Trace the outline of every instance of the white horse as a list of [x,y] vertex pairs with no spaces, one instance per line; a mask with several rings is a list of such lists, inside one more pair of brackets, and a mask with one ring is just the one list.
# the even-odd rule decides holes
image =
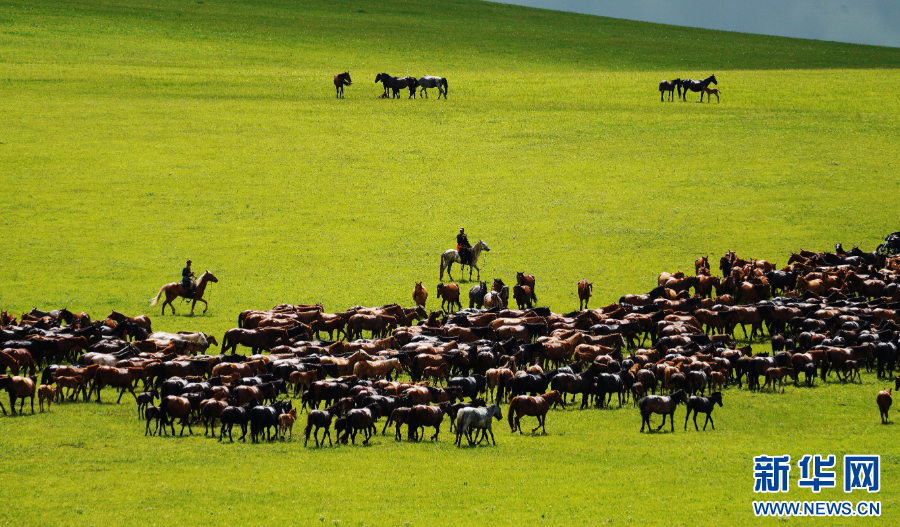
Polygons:
[[492,442],[496,446],[492,429],[492,424],[491,417],[496,418],[498,421],[502,419],[502,411],[499,404],[495,403],[490,406],[481,408],[461,408],[457,416],[456,425],[456,432],[457,434],[455,444],[461,447],[461,440],[464,434],[471,446],[475,444],[472,432],[473,429],[482,431],[481,437],[478,441],[479,444],[490,434]]
[[504,307],[504,303],[500,292],[494,291],[490,291],[485,295],[483,304],[485,309],[490,309],[496,307]]
[[[463,266],[458,251],[451,249],[443,252],[441,256],[440,279],[443,282],[443,275],[445,268],[450,281],[454,281],[450,273],[453,262],[459,263],[462,270]],[[472,268],[478,271],[478,279],[480,282],[480,268],[476,265],[482,250],[490,252],[490,249],[483,240],[479,240],[471,249],[470,281],[472,280]]]
[[428,98],[426,88],[438,88],[439,92],[439,99],[442,93],[446,101],[447,96],[448,84],[446,78],[426,75],[418,79],[418,83],[421,88],[420,95],[423,94]]

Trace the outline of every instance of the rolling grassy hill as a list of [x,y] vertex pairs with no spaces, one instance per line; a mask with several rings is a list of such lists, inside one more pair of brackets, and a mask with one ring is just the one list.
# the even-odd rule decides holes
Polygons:
[[[837,241],[870,249],[897,226],[897,87],[900,50],[682,28],[476,2],[117,1],[0,1],[0,220],[3,236],[0,306],[13,312],[66,306],[103,317],[110,309],[153,316],[154,329],[221,332],[235,326],[239,311],[287,302],[322,302],[330,312],[357,304],[410,303],[415,280],[434,290],[440,251],[452,247],[459,226],[489,244],[481,278],[513,281],[516,270],[536,274],[539,302],[561,312],[575,309],[577,280],[594,280],[594,306],[651,288],[659,271],[689,270],[697,255],[719,256],[727,250],[784,264],[791,249],[828,250]],[[20,470],[2,472],[0,480],[19,495],[0,515],[18,523],[281,523],[512,523],[579,524],[610,520],[667,524],[750,522],[751,457],[764,449],[788,449],[794,454],[852,452],[875,444],[886,464],[883,517],[896,515],[896,450],[886,428],[875,427],[874,380],[869,375],[862,387],[835,386],[774,396],[727,393],[717,434],[639,436],[635,410],[554,414],[548,438],[502,438],[499,449],[397,444],[379,437],[376,448],[308,452],[294,444],[225,448],[200,439],[144,441],[130,405],[63,406],[51,416],[0,420],[3,463]],[[187,257],[221,280],[209,288],[210,311],[202,316],[161,316],[146,305],[162,284],[177,280]],[[442,75],[449,79],[449,100],[378,100],[377,72]],[[702,78],[715,73],[722,103],[659,102],[660,79]],[[334,99],[333,74],[349,70],[355,81],[342,101]]]

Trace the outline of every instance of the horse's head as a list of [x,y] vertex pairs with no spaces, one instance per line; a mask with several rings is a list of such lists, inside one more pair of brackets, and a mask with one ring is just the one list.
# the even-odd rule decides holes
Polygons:
[[717,85],[717,81],[714,74],[710,78],[710,80],[712,83]]
[[350,85],[352,82],[352,80],[349,74],[349,72],[346,72],[342,74],[343,79],[344,77],[345,83],[346,85]]
[[479,241],[476,245],[476,247],[480,247],[481,249],[482,250],[490,252],[490,248],[487,245],[483,240],[479,240]]

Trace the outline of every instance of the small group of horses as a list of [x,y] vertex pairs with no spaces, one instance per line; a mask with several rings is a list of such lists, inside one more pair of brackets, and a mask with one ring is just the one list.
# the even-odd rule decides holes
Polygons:
[[[446,78],[426,75],[419,78],[410,76],[400,77],[395,77],[385,73],[378,73],[375,79],[375,83],[382,82],[384,90],[380,98],[388,98],[388,90],[391,90],[391,98],[400,98],[400,90],[409,89],[409,98],[416,98],[417,90],[419,95],[428,98],[427,88],[438,88],[438,100],[442,96],[447,99],[448,83]],[[336,98],[344,98],[344,86],[348,86],[353,83],[348,71],[334,76],[334,83],[336,90]]]
[[721,92],[716,88],[709,88],[710,83],[718,85],[714,74],[702,80],[684,79],[677,78],[673,80],[664,80],[659,83],[659,90],[661,94],[661,102],[663,102],[666,93],[668,92],[670,101],[673,100],[674,93],[677,89],[679,99],[686,102],[688,91],[696,92],[700,92],[700,102],[702,102],[703,94],[707,94],[707,101],[709,102],[712,95],[717,96],[717,102],[720,102],[719,96]]

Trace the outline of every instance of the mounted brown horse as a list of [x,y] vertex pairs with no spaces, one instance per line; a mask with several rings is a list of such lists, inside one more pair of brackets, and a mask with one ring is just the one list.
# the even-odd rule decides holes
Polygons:
[[194,293],[193,298],[188,298],[185,294],[184,288],[180,282],[174,282],[162,286],[155,298],[151,300],[150,306],[156,306],[163,292],[165,292],[166,298],[162,305],[162,314],[164,315],[166,304],[170,306],[174,315],[176,313],[172,302],[179,297],[185,298],[187,300],[193,300],[191,311],[192,316],[193,315],[197,300],[203,302],[205,306],[203,313],[207,313],[208,307],[207,301],[203,299],[203,295],[206,285],[210,282],[218,282],[218,280],[210,271],[205,271],[198,279]]
[[553,403],[559,404],[565,408],[565,402],[558,391],[554,390],[539,396],[516,396],[510,402],[508,412],[508,421],[513,433],[517,430],[522,434],[520,423],[521,416],[536,416],[538,420],[538,426],[533,429],[532,434],[539,428],[542,428],[542,433],[546,434],[545,423],[546,415]]

